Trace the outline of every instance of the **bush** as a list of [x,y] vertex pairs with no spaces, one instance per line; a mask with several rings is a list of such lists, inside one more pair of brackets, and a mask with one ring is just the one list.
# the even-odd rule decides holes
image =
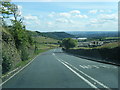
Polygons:
[[62,46],[66,48],[66,49],[73,48],[77,45],[77,41],[71,38],[67,38],[62,41]]
[[2,62],[2,73],[4,74],[10,70],[12,66],[9,58],[3,54],[2,57],[3,61]]
[[24,48],[22,49],[21,50],[21,60],[24,61],[29,59],[28,55],[29,57],[29,55],[26,49]]

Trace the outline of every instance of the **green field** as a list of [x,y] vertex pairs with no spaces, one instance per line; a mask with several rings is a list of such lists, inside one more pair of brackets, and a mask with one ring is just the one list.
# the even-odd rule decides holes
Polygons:
[[99,49],[106,48],[110,49],[114,48],[119,47],[120,43],[120,42],[112,42],[114,43],[109,43],[101,46],[95,47],[95,49]]
[[46,37],[40,36],[38,37],[33,37],[34,41],[41,43],[48,43],[52,44],[53,43],[57,43],[58,41],[58,40]]

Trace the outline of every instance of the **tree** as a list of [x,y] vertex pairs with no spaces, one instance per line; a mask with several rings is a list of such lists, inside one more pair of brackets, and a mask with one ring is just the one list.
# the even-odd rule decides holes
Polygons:
[[62,46],[66,48],[67,49],[73,48],[77,45],[77,41],[71,38],[67,38],[62,41]]
[[2,25],[3,27],[6,26],[5,19],[9,18],[9,14],[10,16],[12,14],[10,10],[11,6],[10,2],[0,2],[1,6],[0,5],[1,9],[0,11],[1,15],[0,18],[2,21]]

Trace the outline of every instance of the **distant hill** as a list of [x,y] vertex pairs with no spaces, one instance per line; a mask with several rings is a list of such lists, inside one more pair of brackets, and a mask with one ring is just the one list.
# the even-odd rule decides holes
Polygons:
[[118,37],[118,32],[116,31],[70,31],[72,32],[67,32],[68,34],[75,35],[73,36],[84,38],[82,37],[91,38],[99,38],[103,37],[101,38],[106,37]]
[[42,36],[56,39],[60,39],[58,40],[65,38],[74,38],[75,36],[67,33],[65,32],[45,32],[33,31],[35,32],[31,31],[28,31],[28,33],[32,36],[37,37],[38,36]]

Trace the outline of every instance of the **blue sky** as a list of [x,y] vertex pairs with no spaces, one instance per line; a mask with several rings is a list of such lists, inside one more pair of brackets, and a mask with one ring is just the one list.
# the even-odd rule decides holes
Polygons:
[[117,21],[118,17],[117,15],[118,11],[118,7],[117,2],[15,2],[13,3],[17,4],[20,10],[21,15],[24,17],[24,24],[26,25],[27,29],[34,31],[50,32],[55,31],[116,31],[118,30]]

